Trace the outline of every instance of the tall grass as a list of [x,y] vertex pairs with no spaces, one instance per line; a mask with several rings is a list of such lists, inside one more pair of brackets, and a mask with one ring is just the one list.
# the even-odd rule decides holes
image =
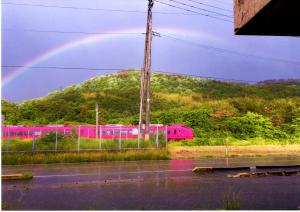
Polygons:
[[169,142],[171,147],[172,146],[227,146],[249,146],[258,145],[256,146],[265,145],[287,145],[300,144],[300,137],[298,138],[277,139],[270,139],[258,137],[254,138],[245,139],[245,140],[233,138],[234,137],[212,137],[210,138],[196,138],[193,140],[186,140],[173,142]]
[[7,154],[7,153],[2,154],[2,165],[11,165],[32,164],[38,164],[61,163],[68,163],[91,162],[116,161],[125,161],[148,160],[164,160],[169,159],[167,151],[163,150],[129,150],[131,151],[109,152],[91,152],[69,153],[39,153],[35,154],[25,153]]

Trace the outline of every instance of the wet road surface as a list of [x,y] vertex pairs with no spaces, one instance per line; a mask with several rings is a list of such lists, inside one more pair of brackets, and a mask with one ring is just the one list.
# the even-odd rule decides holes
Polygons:
[[291,165],[300,164],[300,157],[260,157],[256,158],[242,158],[216,159],[158,161],[120,162],[87,163],[79,164],[26,165],[22,166],[2,166],[2,174],[31,172],[35,176],[33,180],[21,181],[2,181],[2,205],[4,209],[21,210],[86,210],[90,209],[103,210],[119,209],[126,210],[142,209],[149,210],[178,210],[224,209],[224,199],[230,199],[232,195],[237,196],[240,209],[297,209],[300,205],[300,176],[276,176],[245,178],[227,178],[226,175],[234,172],[218,172],[201,175],[194,174],[191,170],[195,166],[210,166],[215,167],[269,165]]

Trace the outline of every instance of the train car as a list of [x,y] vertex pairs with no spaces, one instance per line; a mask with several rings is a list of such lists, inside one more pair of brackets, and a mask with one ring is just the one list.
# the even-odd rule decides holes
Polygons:
[[170,140],[190,140],[194,139],[194,134],[192,129],[187,127],[184,125],[172,125],[167,127],[167,138]]
[[[47,135],[51,132],[57,132],[64,135],[66,137],[74,136],[75,133],[82,138],[91,138],[114,139],[120,138],[125,139],[136,139],[138,136],[138,126],[109,125],[101,126],[96,131],[96,126],[59,126],[4,126],[2,129],[2,138],[7,139],[7,138],[36,139],[43,137]],[[161,136],[165,137],[167,133],[167,140],[188,140],[194,138],[193,130],[183,125],[173,125],[169,126],[157,125],[150,125],[150,137],[158,136]],[[98,133],[98,135],[95,134]]]

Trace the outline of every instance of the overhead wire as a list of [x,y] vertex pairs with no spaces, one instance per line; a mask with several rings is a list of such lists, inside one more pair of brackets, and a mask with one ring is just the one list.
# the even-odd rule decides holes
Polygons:
[[[5,68],[18,68],[39,69],[47,69],[68,70],[78,70],[99,71],[113,71],[132,70],[137,70],[139,69],[127,68],[102,68],[82,67],[72,67],[52,66],[37,66],[17,65],[3,65],[0,67]],[[185,74],[172,72],[158,71],[154,71],[155,73],[159,73],[171,75],[176,75],[186,77],[190,77],[207,79],[224,82],[232,82],[246,84],[253,84],[253,83],[258,85],[270,80],[261,81],[241,80],[229,78],[219,77],[206,76],[202,75],[190,74]],[[276,84],[283,85],[286,83],[282,82],[273,82],[270,84]]]
[[[192,41],[176,37],[167,33],[165,33],[155,32],[154,36],[181,42],[184,43],[194,46],[198,47],[223,53],[228,53],[237,55],[241,56],[259,58],[257,59],[270,60],[280,62],[295,64],[299,65],[300,61],[290,60],[287,59],[270,57],[262,56],[246,53],[241,52],[228,49],[211,46]],[[3,28],[2,31],[24,31],[38,33],[48,33],[69,34],[84,34],[101,35],[106,34],[121,35],[145,35],[145,32],[128,33],[124,32],[95,32],[73,31],[68,31],[50,30],[28,29],[19,29],[7,28]]]
[[[114,12],[131,13],[144,14],[148,13],[146,11],[132,10],[117,9],[99,8],[89,8],[83,7],[65,6],[52,5],[38,4],[19,3],[7,2],[3,2],[0,4],[5,5],[18,6],[37,7],[51,8],[64,9],[84,10],[93,11],[99,11]],[[153,13],[157,14],[166,15],[200,15],[198,14],[192,13],[188,13],[170,12],[154,11]]]
[[159,33],[160,37],[159,35],[158,37],[170,39],[182,42],[195,46],[210,50],[219,51],[217,52],[234,54],[236,55],[248,57],[253,57],[258,59],[269,60],[280,62],[289,63],[293,64],[300,65],[300,61],[290,60],[279,58],[268,57],[262,56],[246,53],[241,52],[228,49],[210,46],[202,44],[196,42],[183,39],[172,36],[165,33]]
[[81,67],[69,67],[51,66],[35,66],[17,65],[3,65],[0,67],[5,68],[23,68],[40,69],[51,69],[68,70],[84,70],[95,71],[100,70],[113,71],[126,70],[123,68],[99,68]]
[[188,9],[174,5],[163,2],[159,0],[153,0],[156,2],[160,4],[165,5],[170,7],[175,8],[186,11],[194,13],[200,15],[215,19],[231,23],[233,23],[233,21],[225,19],[223,19],[219,17],[214,16],[209,14],[201,13],[200,12]]
[[221,10],[229,12],[234,12],[231,10],[215,6],[205,3],[200,2],[193,0],[187,0],[187,1],[202,5],[208,7]]
[[47,30],[29,29],[21,29],[5,28],[0,29],[3,31],[22,31],[29,32],[46,33],[51,33],[68,34],[83,34],[100,35],[110,34],[117,35],[143,35],[146,33],[142,32],[130,33],[131,32],[125,33],[127,32],[93,32],[75,31],[67,31],[51,30]]
[[215,15],[223,16],[228,18],[232,18],[234,17],[218,12],[213,11],[206,9],[202,9],[204,8],[197,7],[193,5],[187,4],[183,2],[175,0],[166,0],[172,2],[176,4],[182,5],[187,7],[191,7],[191,8],[200,10],[206,12],[211,13]]
[[[52,66],[37,66],[17,65],[3,65],[0,67],[5,68],[19,68],[38,69],[49,69],[68,70],[79,70],[98,71],[114,71],[129,70],[132,68],[102,68],[82,67],[72,67]],[[158,73],[170,74],[175,75],[179,75],[186,76],[203,78],[219,80],[227,81],[231,81],[247,83],[255,83],[255,81],[250,81],[233,79],[217,77],[205,76],[196,75],[186,74],[181,74],[177,73],[169,72],[158,71]]]
[[[264,59],[271,60],[288,63],[299,64],[300,64],[300,61],[295,61],[278,58],[267,57],[261,56],[245,53],[240,52],[227,49],[224,49],[216,47],[209,46],[186,40],[174,37],[166,34],[161,34],[160,32],[159,37],[161,37],[171,39],[187,43],[198,46],[202,48],[204,48],[221,52],[234,54],[242,56],[253,57],[260,59]],[[146,13],[142,11],[122,10],[100,9],[98,8],[81,8],[75,7],[61,6],[45,5],[37,4],[39,5],[27,4],[3,3],[1,4],[5,4],[17,5],[28,6],[34,6],[51,7],[69,9],[74,9],[95,10],[103,10],[114,11],[131,12]],[[76,31],[68,31],[46,30],[26,29],[22,29],[23,31],[42,32],[70,34],[124,34],[122,35],[129,34],[145,34],[143,33],[100,33]],[[219,19],[218,17],[210,16],[206,14],[202,14],[195,11],[183,8],[168,4],[159,0],[154,0],[157,2],[172,7],[194,13],[214,18]],[[17,29],[13,29],[5,28],[1,30],[14,31]],[[179,2],[175,0],[169,0],[167,1],[177,2]],[[196,2],[198,1],[192,0],[187,0],[190,1]],[[52,69],[56,67],[46,67]],[[113,70],[121,70],[119,69],[110,69]],[[67,68],[70,69],[75,69],[73,68]],[[223,21],[227,21],[229,20],[225,20]],[[1,66],[4,67],[6,66]],[[9,66],[12,67],[14,66]]]
[[[86,8],[82,7],[64,6],[53,5],[35,4],[14,3],[8,2],[3,2],[0,4],[5,5],[23,6],[40,7],[49,8],[68,9],[80,10],[97,11],[119,12],[130,13],[136,13],[145,14],[148,13],[144,11],[132,10],[111,9],[97,8]],[[164,3],[161,3],[169,6],[189,12],[190,13],[182,13],[170,12],[166,12],[154,11],[153,13],[157,14],[168,15],[200,15],[224,21],[233,23],[232,21],[228,21],[228,20],[212,16],[207,14],[201,13],[187,9]]]

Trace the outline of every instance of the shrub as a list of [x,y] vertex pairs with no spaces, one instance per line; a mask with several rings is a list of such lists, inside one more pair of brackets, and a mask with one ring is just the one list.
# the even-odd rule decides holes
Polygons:
[[286,137],[286,133],[282,132],[280,129],[273,127],[272,123],[269,118],[265,117],[262,115],[250,112],[248,112],[245,116],[241,117],[234,118],[232,119],[227,122],[228,126],[234,137],[245,139],[248,138],[260,137],[271,138],[279,138]]

